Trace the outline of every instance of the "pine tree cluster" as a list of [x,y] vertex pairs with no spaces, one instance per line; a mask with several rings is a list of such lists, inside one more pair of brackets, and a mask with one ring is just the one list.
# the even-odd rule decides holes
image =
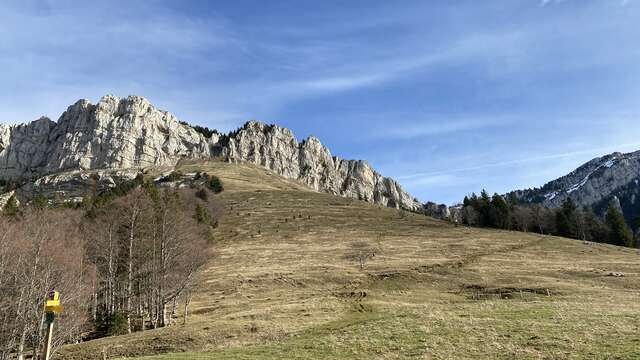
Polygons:
[[635,247],[636,242],[633,233],[626,222],[622,213],[614,203],[610,204],[603,220],[589,208],[579,209],[571,199],[567,198],[559,209],[550,209],[539,204],[527,205],[518,204],[517,198],[513,196],[507,200],[502,196],[497,194],[490,196],[484,189],[479,196],[475,194],[464,198],[462,213],[462,222],[467,225],[472,226],[522,231],[531,231],[543,234],[554,235],[583,240],[606,243],[621,246]]

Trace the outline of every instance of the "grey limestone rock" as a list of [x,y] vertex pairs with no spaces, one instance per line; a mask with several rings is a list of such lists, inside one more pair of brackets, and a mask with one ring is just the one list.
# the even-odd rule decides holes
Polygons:
[[[127,169],[134,171],[147,167],[174,166],[182,159],[203,159],[218,157],[231,161],[245,161],[265,167],[286,178],[298,180],[317,190],[396,208],[421,211],[423,206],[400,187],[397,182],[378,173],[364,160],[344,160],[334,156],[317,138],[311,137],[299,143],[291,131],[285,128],[253,121],[246,123],[242,128],[225,135],[214,134],[208,137],[180,121],[170,113],[157,109],[144,98],[135,95],[123,98],[107,95],[95,105],[86,100],[81,100],[70,106],[55,123],[46,117],[24,125],[0,125],[0,178],[25,181],[38,179],[22,191],[34,191],[38,188],[53,191],[57,187],[67,187],[67,194],[77,181],[84,184],[82,171],[102,169],[106,170]],[[59,173],[70,173],[61,177],[49,176]]]

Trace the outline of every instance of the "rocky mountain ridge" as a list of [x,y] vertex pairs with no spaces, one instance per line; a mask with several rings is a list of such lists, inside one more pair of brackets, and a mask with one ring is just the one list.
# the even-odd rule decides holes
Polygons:
[[560,206],[567,198],[571,198],[575,204],[581,207],[590,207],[600,214],[604,213],[610,201],[618,201],[628,223],[634,225],[636,216],[640,213],[640,168],[640,151],[624,154],[618,152],[596,158],[582,165],[572,172],[548,183],[540,188],[514,191],[508,195],[514,194],[523,203],[538,203],[551,208]]
[[[317,138],[311,137],[299,143],[291,131],[285,128],[254,121],[248,122],[241,128],[228,134],[213,133],[208,136],[181,122],[171,113],[157,109],[145,98],[137,96],[122,98],[106,95],[95,105],[86,100],[81,100],[70,106],[56,122],[44,117],[27,124],[15,125],[0,125],[0,180],[30,180],[29,186],[37,187],[39,182],[53,189],[57,186],[55,174],[63,172],[81,172],[73,176],[74,182],[88,177],[80,173],[91,170],[130,170],[129,178],[136,169],[160,166],[174,166],[182,159],[197,159],[220,158],[226,161],[246,161],[267,168],[284,177],[301,181],[316,190],[412,211],[422,211],[423,206],[392,179],[381,175],[364,160],[344,160],[334,156]],[[104,183],[115,181],[109,178]]]

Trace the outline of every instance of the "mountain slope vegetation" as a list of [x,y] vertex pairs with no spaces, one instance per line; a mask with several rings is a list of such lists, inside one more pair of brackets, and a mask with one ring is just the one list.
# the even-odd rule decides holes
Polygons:
[[148,359],[267,359],[271,358],[318,359],[492,358],[499,359],[638,358],[640,304],[637,300],[640,289],[638,250],[528,233],[462,227],[420,215],[318,192],[253,165],[193,161],[180,164],[177,170],[183,173],[199,171],[219,176],[226,190],[215,196],[225,210],[213,235],[212,257],[195,279],[187,322],[180,311],[175,325],[67,346],[56,355],[63,359],[113,359],[137,357]]
[[540,188],[512,191],[507,197],[515,196],[521,203],[538,204],[552,208],[559,208],[569,198],[580,208],[587,208],[604,217],[612,200],[614,200],[623,214],[628,225],[638,231],[638,217],[640,213],[640,207],[637,201],[640,190],[640,151],[629,153],[614,153],[592,159],[567,175],[549,182]]

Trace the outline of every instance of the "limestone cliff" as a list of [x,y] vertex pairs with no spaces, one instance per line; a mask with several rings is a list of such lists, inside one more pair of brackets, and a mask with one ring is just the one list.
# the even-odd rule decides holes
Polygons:
[[209,156],[210,144],[217,139],[206,139],[192,128],[183,125],[170,113],[158,110],[142,97],[134,96],[122,99],[112,96],[104,96],[96,106],[85,100],[78,101],[64,112],[57,123],[45,118],[23,125],[0,125],[0,177],[7,179],[28,178],[69,170],[132,168],[161,165],[173,165],[181,158]]
[[288,178],[300,180],[316,190],[376,203],[391,207],[418,210],[423,206],[403,190],[399,184],[392,179],[384,177],[374,170],[365,160],[345,160],[332,156],[329,150],[315,137],[311,137],[299,143],[290,130],[276,126],[255,122],[248,122],[240,129],[221,139],[219,155],[230,160],[244,160],[268,168],[279,174]]
[[[68,108],[56,123],[45,117],[24,125],[0,125],[0,178],[7,180],[28,180],[63,172],[105,169],[138,169],[157,166],[172,166],[182,159],[219,157],[228,161],[247,161],[267,168],[282,176],[301,181],[316,190],[393,207],[421,211],[422,205],[401,188],[397,182],[378,173],[365,161],[345,160],[332,156],[329,150],[314,136],[299,143],[289,129],[257,122],[249,122],[231,134],[206,136],[180,121],[170,113],[157,109],[144,98],[137,96],[122,98],[107,95],[94,105],[85,100],[80,100]],[[53,190],[56,186],[56,176],[39,181]],[[80,174],[73,179],[83,179]],[[36,181],[28,186],[38,186]]]

